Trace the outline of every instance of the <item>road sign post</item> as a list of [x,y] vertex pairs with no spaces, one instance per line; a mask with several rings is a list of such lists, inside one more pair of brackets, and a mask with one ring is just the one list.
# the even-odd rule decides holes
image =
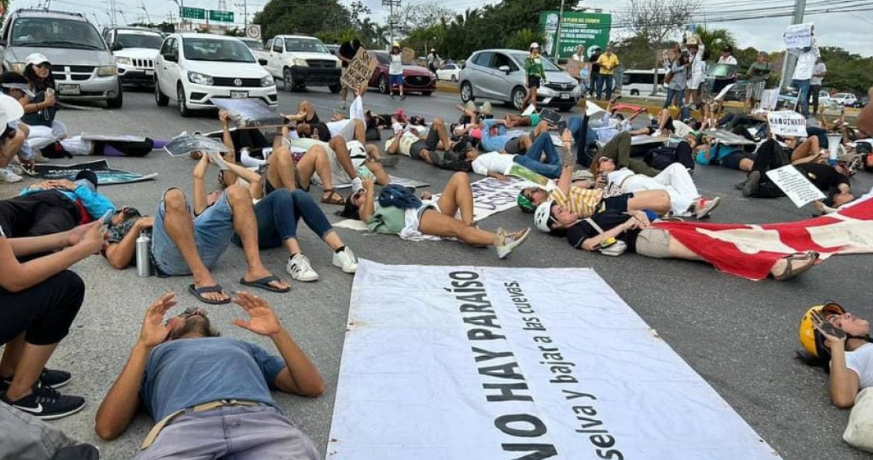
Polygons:
[[206,19],[206,10],[201,8],[183,7],[181,9],[181,14],[182,18],[195,19],[202,20]]
[[260,40],[261,38],[261,26],[256,24],[249,24],[245,29],[245,33],[248,38]]

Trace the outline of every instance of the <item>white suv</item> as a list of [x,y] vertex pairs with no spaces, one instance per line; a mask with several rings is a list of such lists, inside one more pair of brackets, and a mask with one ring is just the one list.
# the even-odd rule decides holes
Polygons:
[[192,33],[176,34],[166,36],[155,64],[155,99],[158,106],[166,106],[172,96],[176,100],[180,114],[185,117],[191,115],[192,110],[215,108],[211,101],[215,98],[246,98],[259,99],[271,107],[277,107],[278,98],[274,80],[261,66],[265,61],[259,61],[242,41],[234,37]]
[[161,33],[153,30],[142,28],[115,28],[107,31],[105,37],[113,52],[119,75],[123,84],[134,84],[140,86],[151,86],[154,82],[154,63],[163,40]]
[[341,88],[340,82],[341,74],[341,61],[329,51],[325,45],[318,38],[302,35],[279,35],[267,41],[264,50],[259,53],[268,61],[266,69],[276,78],[282,79],[285,91],[293,91],[309,86],[327,86],[332,93],[338,93]]

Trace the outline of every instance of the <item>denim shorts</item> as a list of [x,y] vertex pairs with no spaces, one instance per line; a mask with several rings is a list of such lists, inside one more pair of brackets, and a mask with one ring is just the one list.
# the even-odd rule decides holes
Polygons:
[[[211,269],[226,250],[234,233],[232,211],[228,202],[226,193],[222,193],[219,199],[210,207],[194,219],[194,234],[197,251],[203,263],[207,268]],[[179,276],[190,275],[191,271],[178,249],[167,233],[164,227],[165,204],[162,198],[155,217],[152,234],[152,253],[158,274],[164,276]]]
[[393,86],[396,85],[403,85],[404,83],[404,79],[402,74],[400,75],[390,75],[389,78],[389,85]]

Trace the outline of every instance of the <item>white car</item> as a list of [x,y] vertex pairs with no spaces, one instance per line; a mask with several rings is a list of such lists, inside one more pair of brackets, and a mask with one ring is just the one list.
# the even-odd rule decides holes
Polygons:
[[267,41],[261,54],[268,61],[266,68],[274,78],[281,79],[285,90],[289,92],[313,86],[327,86],[332,93],[338,93],[341,88],[340,80],[342,67],[339,59],[331,53],[325,45],[318,38],[304,35],[279,35]]
[[448,80],[454,83],[458,81],[460,75],[461,69],[460,65],[454,64],[446,64],[441,68],[436,71],[437,76],[439,80]]
[[272,108],[278,105],[278,97],[274,79],[262,66],[266,61],[259,61],[242,41],[234,37],[193,33],[169,34],[164,41],[155,65],[155,99],[158,106],[166,106],[171,98],[176,100],[180,114],[184,117],[191,115],[193,110],[215,108],[211,100],[217,98],[244,98],[259,99]]
[[118,72],[123,84],[134,84],[140,86],[149,86],[154,84],[154,63],[163,40],[163,36],[158,32],[152,30],[139,28],[117,28],[108,30],[105,37],[111,48],[118,68]]
[[857,98],[854,94],[850,93],[837,93],[832,96],[832,99],[837,103],[847,107],[851,106],[857,102]]

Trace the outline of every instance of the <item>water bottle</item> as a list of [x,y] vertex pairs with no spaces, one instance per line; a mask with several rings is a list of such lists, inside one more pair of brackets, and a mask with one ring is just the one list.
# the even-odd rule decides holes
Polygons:
[[148,277],[153,275],[151,261],[149,255],[151,237],[145,232],[141,232],[136,241],[136,259],[137,273],[139,277]]

